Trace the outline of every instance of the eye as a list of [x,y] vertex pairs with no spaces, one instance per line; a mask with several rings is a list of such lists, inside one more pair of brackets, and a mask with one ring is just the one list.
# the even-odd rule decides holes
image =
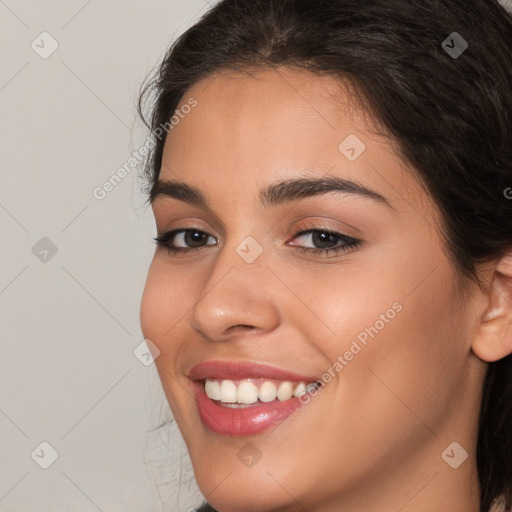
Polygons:
[[[342,252],[361,245],[362,241],[332,230],[316,229],[302,231],[296,234],[294,240],[298,238],[309,238],[313,245],[321,246],[319,248],[315,247],[311,248],[307,247],[299,247],[298,249],[301,253],[318,254],[335,256]],[[294,243],[291,245],[299,245]]]
[[[199,250],[203,248],[203,244],[208,237],[215,241],[214,237],[198,229],[182,229],[180,230],[175,230],[163,233],[154,238],[154,239],[158,247],[164,247],[173,253],[184,252],[190,252]],[[181,244],[178,246],[174,244]]]
[[[360,245],[362,241],[348,236],[338,232],[324,229],[312,229],[301,231],[295,234],[293,241],[301,237],[305,239],[309,238],[312,243],[321,247],[303,247],[296,243],[291,243],[302,253],[327,256],[335,256],[343,252]],[[154,238],[157,246],[166,248],[169,252],[174,254],[181,253],[191,253],[202,249],[209,245],[215,245],[216,241],[214,237],[198,229],[180,229],[163,233]],[[213,239],[213,243],[204,245],[209,239]]]

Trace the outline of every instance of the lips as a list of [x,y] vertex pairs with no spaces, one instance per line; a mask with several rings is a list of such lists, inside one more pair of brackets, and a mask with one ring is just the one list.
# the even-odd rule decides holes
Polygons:
[[188,377],[193,381],[193,387],[200,418],[206,427],[217,434],[233,436],[243,436],[259,433],[281,423],[295,411],[304,406],[297,396],[290,396],[286,395],[271,401],[261,401],[252,399],[250,404],[237,402],[234,393],[231,398],[223,394],[222,399],[216,400],[208,397],[205,391],[205,383],[215,381],[222,382],[229,381],[249,383],[258,385],[265,381],[271,382],[275,385],[282,381],[284,388],[289,384],[293,386],[306,385],[316,382],[318,377],[302,375],[265,364],[240,361],[229,361],[211,360],[195,364],[188,373]]
[[250,378],[262,378],[286,381],[287,380],[297,382],[314,382],[319,379],[315,376],[306,376],[261,363],[251,363],[243,361],[221,361],[211,360],[196,364],[189,370],[188,375],[191,380],[200,380],[208,378],[215,379],[223,379],[238,380]]

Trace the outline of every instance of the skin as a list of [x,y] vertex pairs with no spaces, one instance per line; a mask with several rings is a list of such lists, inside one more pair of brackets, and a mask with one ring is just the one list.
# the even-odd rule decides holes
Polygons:
[[[471,281],[462,301],[459,284],[439,234],[440,212],[386,137],[377,133],[370,117],[338,79],[280,67],[248,74],[219,73],[200,82],[185,95],[182,105],[192,96],[199,103],[167,136],[160,178],[181,180],[200,189],[208,199],[211,212],[170,197],[159,196],[152,205],[158,233],[174,229],[195,229],[207,233],[200,252],[175,256],[162,247],[156,249],[142,298],[140,319],[143,334],[161,350],[156,365],[169,403],[189,451],[198,485],[209,502],[220,511],[397,512],[397,510],[478,512],[479,492],[475,454],[482,383],[488,363],[512,353],[510,308],[512,264],[510,256],[481,268],[482,289]],[[253,436],[236,438],[212,433],[201,422],[186,372],[197,362],[215,358],[262,362],[307,375],[323,375],[364,329],[370,327],[398,301],[403,309],[306,405],[275,428]],[[384,196],[389,204],[358,196],[336,192],[264,208],[257,193],[266,184],[298,176],[336,176],[353,180]],[[309,235],[294,236],[303,229],[330,229],[362,241],[361,245],[335,255],[301,254],[297,247],[324,248]],[[350,133],[365,143],[366,150],[352,163],[337,148]],[[468,452],[468,458],[455,470],[440,455],[454,440]],[[249,235],[259,243],[264,252],[250,265],[235,250]],[[262,456],[250,469],[241,463],[236,453],[250,441]],[[189,248],[179,235],[173,244]],[[330,247],[344,245],[335,238]]]

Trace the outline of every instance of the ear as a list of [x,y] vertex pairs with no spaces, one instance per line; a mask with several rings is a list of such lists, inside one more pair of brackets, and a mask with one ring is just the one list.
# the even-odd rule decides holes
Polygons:
[[472,346],[473,351],[482,361],[493,362],[501,359],[512,353],[512,251],[509,251],[499,260],[492,275],[488,293],[488,306],[481,318]]

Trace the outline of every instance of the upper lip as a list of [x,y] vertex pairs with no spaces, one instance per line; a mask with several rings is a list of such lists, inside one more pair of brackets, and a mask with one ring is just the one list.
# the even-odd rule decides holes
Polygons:
[[308,376],[302,375],[283,369],[263,363],[258,363],[246,361],[222,360],[208,360],[196,364],[189,370],[188,376],[191,380],[214,379],[221,379],[238,380],[250,378],[265,378],[279,380],[311,382],[315,382],[318,378],[314,376]]

